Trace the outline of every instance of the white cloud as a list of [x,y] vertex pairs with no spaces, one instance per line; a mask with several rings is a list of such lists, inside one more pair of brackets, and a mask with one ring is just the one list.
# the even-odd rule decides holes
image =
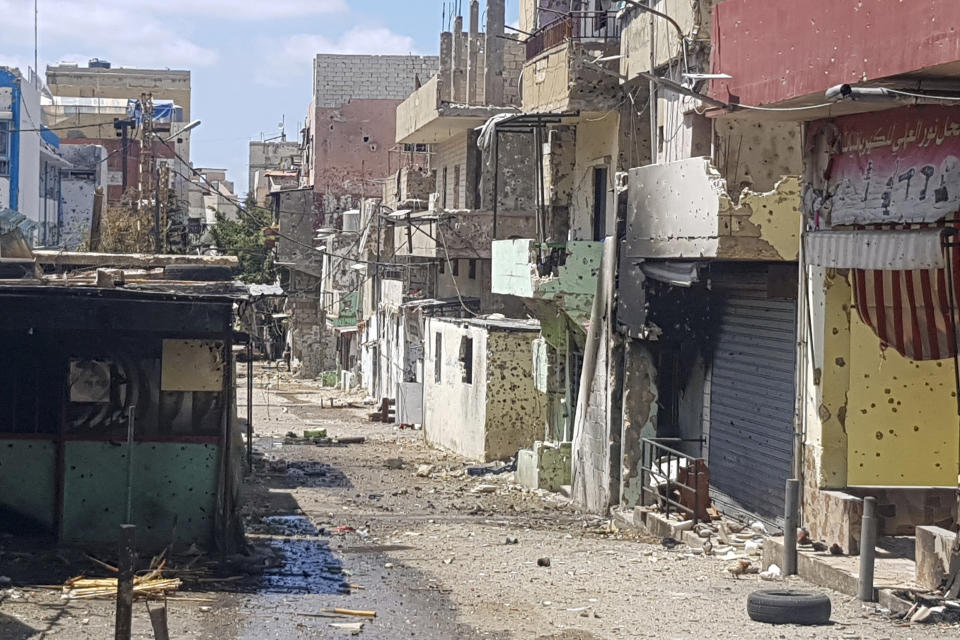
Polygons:
[[[104,57],[119,65],[134,66],[203,66],[215,63],[219,57],[215,51],[198,43],[171,27],[172,21],[161,19],[159,12],[155,15],[140,8],[112,0],[93,2],[77,2],[55,0],[40,3],[40,51],[45,57],[50,49],[68,47],[75,51],[93,51],[96,57]],[[31,47],[33,40],[33,11],[26,11],[22,1],[0,0],[0,15],[5,15],[4,36],[14,46]]]
[[313,58],[320,53],[402,55],[417,53],[414,39],[382,27],[355,27],[335,39],[313,34],[299,34],[280,39],[264,39],[261,43],[261,48],[265,53],[259,58],[264,61],[255,71],[255,78],[262,85],[273,87],[287,86],[294,82],[299,83],[310,75]]

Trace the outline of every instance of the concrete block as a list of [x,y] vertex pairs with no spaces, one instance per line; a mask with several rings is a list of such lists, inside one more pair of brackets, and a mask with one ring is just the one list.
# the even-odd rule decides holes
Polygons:
[[539,467],[536,452],[532,449],[519,449],[517,457],[517,464],[516,479],[518,483],[525,488],[532,490],[539,488]]
[[956,539],[956,533],[934,526],[917,526],[915,540],[916,582],[922,588],[932,590],[939,589],[949,570],[951,551]]
[[518,451],[516,478],[519,484],[529,489],[542,489],[555,492],[560,490],[562,486],[570,483],[571,471],[571,443],[563,443],[558,445],[536,441],[532,449],[522,449]]

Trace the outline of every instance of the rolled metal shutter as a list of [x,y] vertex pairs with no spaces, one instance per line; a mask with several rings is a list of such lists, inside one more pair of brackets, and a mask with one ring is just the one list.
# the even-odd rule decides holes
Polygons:
[[714,354],[710,389],[709,462],[712,499],[721,511],[731,516],[754,518],[782,528],[785,482],[792,474],[794,429],[796,334],[796,301],[767,298],[766,287],[757,285],[732,291],[726,298],[719,324],[719,333]]

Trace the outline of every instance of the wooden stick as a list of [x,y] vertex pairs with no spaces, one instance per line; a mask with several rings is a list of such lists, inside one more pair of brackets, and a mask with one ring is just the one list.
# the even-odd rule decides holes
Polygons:
[[328,612],[350,616],[365,617],[373,618],[377,615],[375,611],[368,611],[354,610],[337,608],[325,610]]

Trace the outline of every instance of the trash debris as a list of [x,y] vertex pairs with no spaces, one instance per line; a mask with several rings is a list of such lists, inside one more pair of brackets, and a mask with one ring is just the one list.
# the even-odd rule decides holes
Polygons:
[[386,569],[390,569],[394,568],[395,565],[393,563],[389,563],[389,562],[384,564],[384,568]]
[[828,545],[824,542],[818,541],[812,543],[812,549],[817,552],[824,552],[828,550]]
[[6,576],[0,576],[0,586],[7,586],[11,584],[12,583],[12,579],[10,577]]
[[744,548],[744,552],[749,555],[753,555],[757,556],[761,555],[762,551],[762,542],[758,541],[750,540],[745,543]]
[[540,567],[550,567],[551,565],[551,561],[549,557],[542,557],[537,560],[537,565]]
[[706,539],[704,542],[702,547],[705,554],[710,556],[713,552],[713,544],[710,539]]
[[481,484],[474,487],[471,491],[473,493],[487,494],[497,492],[497,486],[488,484]]
[[384,464],[387,469],[396,470],[404,469],[405,463],[401,458],[388,458]]
[[673,549],[681,544],[679,541],[672,537],[668,537],[661,538],[661,545],[668,549]]
[[766,571],[763,571],[758,574],[761,579],[767,581],[776,581],[782,578],[782,572],[778,565],[774,564],[771,564]]
[[341,630],[350,632],[354,635],[357,635],[362,632],[363,628],[363,622],[357,622],[355,623],[329,623],[330,627]]
[[[118,578],[87,579],[89,578],[75,577],[64,582],[61,599],[78,599],[107,597],[116,598]],[[162,597],[179,589],[182,584],[179,578],[162,579],[159,568],[143,576],[135,577],[133,589],[134,596],[149,597]]]
[[504,543],[506,545],[515,545],[519,542],[518,538],[512,537],[506,537]]
[[450,557],[443,560],[443,563],[447,565],[452,564],[454,560],[454,557]]
[[804,527],[799,527],[797,531],[797,544],[803,546],[807,546],[813,543],[810,537],[809,531]]
[[763,535],[767,535],[767,530],[764,524],[759,521],[755,521],[750,525],[750,529],[756,533]]
[[740,579],[738,577],[747,573],[752,564],[750,560],[741,559],[725,568],[725,570],[733,575],[735,579]]
[[844,555],[843,549],[836,542],[830,546],[829,551],[832,555],[837,556]]
[[199,607],[199,612],[206,613],[212,611],[212,607],[208,606],[203,606]]
[[435,468],[432,464],[423,464],[418,467],[416,473],[416,477],[429,477],[433,473]]
[[303,435],[303,439],[318,439],[327,437],[327,429],[315,429],[313,430],[304,430]]
[[356,533],[356,529],[350,526],[342,525],[338,526],[331,530],[331,533],[335,535],[343,535],[349,533]]

